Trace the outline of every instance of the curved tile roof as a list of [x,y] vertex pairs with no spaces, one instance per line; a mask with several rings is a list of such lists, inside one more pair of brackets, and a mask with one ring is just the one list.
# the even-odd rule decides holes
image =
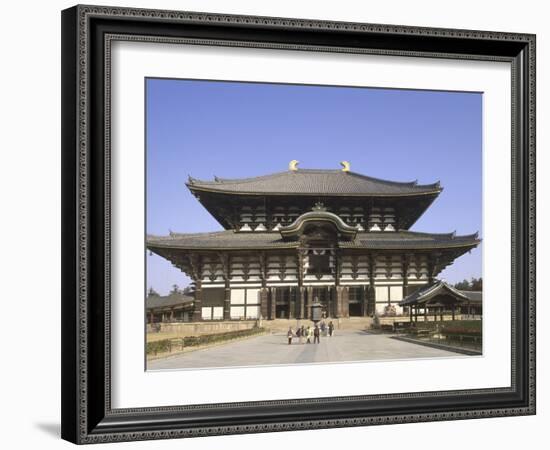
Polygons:
[[423,287],[417,290],[399,302],[399,305],[407,305],[427,302],[434,297],[442,292],[446,292],[454,297],[459,302],[468,300],[468,298],[463,291],[460,291],[443,281],[439,280],[434,283]]
[[194,302],[194,297],[180,293],[171,293],[167,296],[153,295],[147,295],[146,305],[147,309],[151,309],[168,307],[177,306]]
[[306,169],[298,169],[250,178],[236,179],[225,179],[216,177],[212,180],[205,181],[190,177],[187,185],[190,190],[207,191],[225,193],[287,195],[333,195],[392,196],[430,194],[438,194],[442,189],[439,182],[420,186],[416,181],[408,182],[398,182],[374,178],[353,172],[338,170]]
[[194,250],[225,249],[229,250],[238,248],[255,249],[275,248],[282,247],[293,248],[297,246],[296,242],[292,242],[284,241],[279,232],[236,232],[232,230],[224,230],[224,231],[201,233],[172,233],[168,236],[147,236],[147,245],[148,249],[157,248],[193,249]]
[[296,236],[302,232],[306,224],[311,221],[318,222],[330,222],[338,229],[340,236],[344,236],[352,240],[357,234],[357,228],[346,224],[338,215],[327,211],[324,208],[320,207],[319,208],[301,215],[290,225],[282,227],[279,231],[283,237],[287,237]]
[[[406,231],[399,231],[397,232],[371,232],[358,234],[356,240],[360,241],[360,247],[374,249],[378,248],[382,249],[425,248],[456,247],[462,246],[475,245],[479,244],[478,234],[476,233],[469,235],[457,235],[454,233],[429,233]],[[341,247],[347,247],[349,246],[342,242]]]
[[460,290],[460,292],[466,296],[472,302],[477,303],[477,302],[481,303],[482,301],[482,291],[470,291]]
[[[161,249],[214,250],[258,249],[295,248],[300,244],[295,242],[283,240],[279,232],[237,232],[230,230],[216,232],[187,234],[177,233],[172,233],[168,236],[147,236],[147,246],[150,250]],[[392,249],[431,249],[457,247],[473,247],[478,245],[480,241],[477,234],[458,236],[453,233],[440,234],[405,231],[395,232],[358,232],[354,241],[341,241],[339,244],[341,248]]]

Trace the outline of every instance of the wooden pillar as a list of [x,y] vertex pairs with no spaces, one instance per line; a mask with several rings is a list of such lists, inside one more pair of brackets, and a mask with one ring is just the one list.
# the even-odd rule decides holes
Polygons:
[[335,314],[334,314],[336,318],[342,317],[342,290],[341,286],[335,286],[336,301],[335,304]]
[[434,307],[433,310],[434,318],[434,322],[438,321],[437,320],[437,308]]
[[202,275],[203,277],[202,256],[195,254],[191,254],[188,258],[188,262],[189,272],[195,284],[194,300],[193,307],[193,312],[192,321],[202,321]]
[[332,286],[328,286],[330,287],[327,287],[327,299],[326,314],[327,318],[332,316],[331,312],[333,300],[333,291]]
[[170,311],[170,322],[173,322],[174,320],[174,311],[173,307]]
[[330,309],[329,313],[330,317],[336,317],[336,311],[338,307],[338,294],[337,290],[336,285],[332,286],[331,286],[329,290],[330,294]]
[[455,305],[452,305],[452,320],[455,321]]
[[411,324],[413,321],[413,307],[412,303],[409,307],[409,317]]
[[423,308],[424,318],[424,322],[427,322],[428,321],[427,316],[427,309],[425,303]]
[[368,271],[369,283],[368,294],[369,298],[368,299],[369,309],[368,313],[372,315],[376,315],[376,300],[375,281],[376,256],[374,253],[370,253],[367,258],[368,262]]
[[342,317],[349,317],[349,287],[345,286],[341,286],[342,292]]
[[271,287],[270,289],[269,287],[270,307],[270,311],[269,318],[271,319],[275,319],[276,317],[276,288]]
[[231,294],[230,283],[230,282],[228,278],[225,280],[224,299],[223,320],[230,320],[231,317],[230,314]]
[[368,286],[362,286],[361,289],[362,312],[362,316],[367,317],[369,313],[368,306]]
[[414,319],[415,323],[418,322],[418,305],[415,305],[415,310]]
[[203,281],[199,280],[195,282],[195,296],[193,308],[193,316],[192,321],[202,321],[202,282]]
[[268,319],[273,319],[270,315],[269,300],[269,292],[267,286],[267,279],[268,275],[267,270],[267,258],[265,252],[260,252],[259,255],[260,277],[261,279],[260,302],[260,313],[263,318]]
[[341,317],[340,316],[340,287],[336,285],[335,285],[333,289],[334,296],[333,309],[333,314],[335,318]]
[[368,290],[368,296],[369,294],[368,303],[368,311],[369,315],[375,315],[376,313],[376,292],[374,286],[374,284],[370,284]]
[[230,284],[231,270],[230,259],[228,254],[221,252],[217,254],[221,263],[224,282],[224,296],[223,319],[226,320],[230,320],[231,318],[230,314],[231,294]]
[[428,261],[428,280],[429,284],[430,284],[434,283],[435,273],[441,261],[441,252],[437,252],[430,255],[429,254]]
[[412,255],[408,254],[406,254],[402,256],[402,277],[403,281],[402,290],[402,298],[404,299],[407,297],[408,293],[408,271],[411,259],[412,259]]
[[298,308],[299,312],[297,317],[301,319],[305,318],[305,291],[303,286],[299,285],[298,288]]
[[260,291],[260,311],[262,318],[267,319],[271,319],[269,312],[269,301],[268,288],[264,286],[263,286]]
[[310,308],[311,304],[313,301],[313,287],[309,286],[306,289],[306,295],[304,308],[305,312],[304,313],[304,318],[309,320],[310,316]]
[[294,288],[293,287],[289,287],[289,309],[288,318],[290,319],[294,319],[295,317],[296,303],[296,293]]
[[439,309],[440,316],[440,320],[442,321],[444,320],[443,313],[444,315],[444,311],[443,307],[440,306]]

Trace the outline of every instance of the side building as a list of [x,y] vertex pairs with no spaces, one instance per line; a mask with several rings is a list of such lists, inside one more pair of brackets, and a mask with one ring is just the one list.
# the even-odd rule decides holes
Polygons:
[[460,314],[462,319],[481,319],[482,315],[482,291],[469,291],[459,290],[441,280],[437,280],[418,289],[409,295],[400,302],[400,306],[407,307],[409,311],[410,321],[418,322],[420,313],[421,321],[427,322],[429,320],[437,321],[438,319],[442,321],[444,316],[450,315],[451,319],[455,320],[456,315]]
[[146,298],[146,320],[147,324],[152,324],[166,322],[184,322],[188,321],[193,317],[194,305],[194,298],[181,291],[174,289],[167,296],[162,296],[151,289]]
[[477,234],[458,236],[453,233],[436,234],[409,231],[411,227],[439,195],[443,188],[438,184],[419,185],[415,182],[398,182],[383,180],[351,172],[347,162],[343,162],[343,170],[298,170],[297,161],[292,161],[288,171],[246,179],[215,179],[209,182],[190,178],[187,186],[196,198],[223,227],[223,231],[191,234],[171,233],[166,236],[147,236],[147,249],[168,260],[192,279],[194,284],[194,303],[192,321],[212,320],[296,318],[309,319],[311,304],[316,300],[321,303],[325,317],[337,318],[392,313],[409,313],[399,303],[414,291],[427,284],[432,284],[439,273],[461,255],[475,248],[480,243]]

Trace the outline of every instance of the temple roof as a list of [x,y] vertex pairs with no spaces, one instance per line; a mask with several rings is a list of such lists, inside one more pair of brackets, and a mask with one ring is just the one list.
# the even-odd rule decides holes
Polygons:
[[147,309],[152,309],[169,307],[178,306],[185,304],[191,304],[195,299],[191,296],[180,293],[173,293],[173,292],[166,296],[154,295],[147,295],[146,305]]
[[416,181],[406,182],[399,182],[379,179],[349,171],[337,170],[309,169],[300,169],[249,178],[237,179],[226,179],[217,177],[213,180],[201,180],[190,177],[187,186],[192,191],[201,191],[248,195],[316,195],[339,196],[406,196],[428,194],[438,194],[442,189],[439,182],[420,186]]
[[[284,240],[279,232],[237,232],[230,230],[216,232],[188,234],[172,233],[168,236],[147,236],[147,246],[150,250],[163,249],[214,250],[247,250],[262,249],[295,248],[299,246],[298,242]],[[475,247],[480,241],[477,234],[458,236],[453,233],[438,234],[407,231],[385,232],[369,232],[357,232],[355,239],[351,241],[339,241],[340,248],[375,249],[393,249],[397,250],[404,249],[432,249],[456,247]]]
[[470,291],[460,290],[460,292],[466,296],[472,303],[481,303],[482,301],[482,291]]
[[291,224],[287,226],[281,227],[279,231],[282,237],[288,239],[298,238],[304,231],[308,224],[312,222],[317,224],[322,223],[329,223],[333,225],[338,232],[341,239],[349,240],[354,239],[357,233],[357,228],[346,224],[340,217],[333,213],[326,211],[326,209],[321,206],[316,206],[313,211],[305,213],[300,216]]
[[449,295],[459,302],[467,301],[468,299],[464,292],[460,291],[443,281],[439,280],[436,282],[423,287],[417,290],[399,302],[399,305],[404,306],[414,304],[421,304],[426,303],[439,295]]

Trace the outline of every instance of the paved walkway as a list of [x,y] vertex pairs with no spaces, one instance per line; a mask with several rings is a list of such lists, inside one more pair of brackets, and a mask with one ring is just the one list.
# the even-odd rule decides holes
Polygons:
[[150,361],[147,366],[149,370],[164,369],[222,367],[234,366],[299,364],[314,363],[417,358],[426,358],[460,356],[456,353],[392,339],[389,335],[371,334],[360,331],[339,331],[333,338],[321,337],[321,344],[298,344],[297,338],[293,339],[292,345],[288,345],[285,333],[266,335],[156,360]]

